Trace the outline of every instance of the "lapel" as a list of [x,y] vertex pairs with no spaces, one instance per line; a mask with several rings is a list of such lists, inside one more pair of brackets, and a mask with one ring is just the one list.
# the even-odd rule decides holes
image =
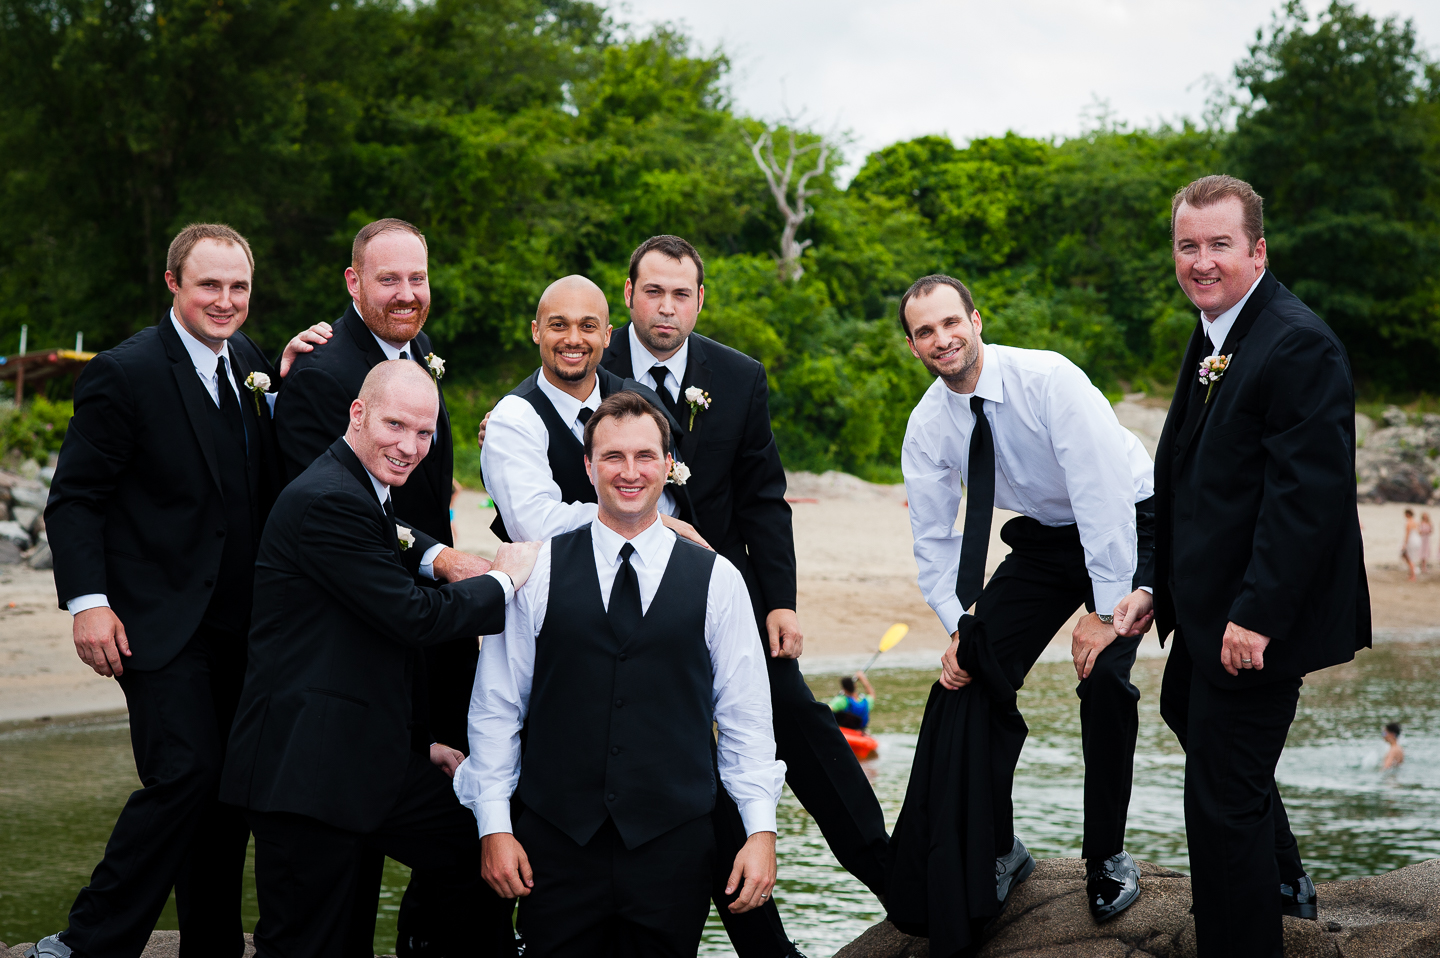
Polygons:
[[[347,469],[360,485],[367,495],[367,499],[373,503],[378,514],[387,539],[398,560],[402,561],[396,528],[397,524],[389,519],[375,494],[374,485],[370,476],[343,437],[334,442],[329,449],[330,454],[335,458]],[[393,488],[391,491],[393,507]]]
[[701,337],[693,334],[688,338],[689,348],[685,373],[680,385],[680,401],[683,418],[681,437],[681,448],[687,461],[694,460],[699,443],[696,437],[703,427],[708,411],[703,411],[695,417],[693,430],[689,429],[689,406],[684,397],[685,390],[693,386],[709,392],[712,384],[713,372],[709,364],[709,359]]
[[206,404],[215,406],[199,379],[194,365],[167,313],[158,325],[160,339],[164,347],[188,417],[213,481],[217,490],[222,489],[216,452]]
[[[1278,283],[1268,268],[1231,328],[1221,349],[1221,355],[1233,356],[1225,374],[1215,386],[1208,403],[1202,395],[1195,398],[1202,403],[1197,414],[1186,416],[1182,433],[1177,439],[1175,454],[1177,459],[1184,456],[1195,439],[1203,430],[1203,426],[1216,402],[1218,395],[1234,372],[1234,365],[1241,343],[1253,327],[1261,312],[1271,299]],[[1185,371],[1191,385],[1197,380],[1199,363],[1203,355],[1198,353],[1193,336],[1191,346],[1196,353],[1193,357],[1188,350]],[[1208,339],[1201,329],[1196,329],[1201,342],[1208,345]]]
[[349,332],[355,345],[365,358],[369,369],[385,360],[385,355],[378,342],[360,316],[352,300],[347,312],[340,318],[343,325]]

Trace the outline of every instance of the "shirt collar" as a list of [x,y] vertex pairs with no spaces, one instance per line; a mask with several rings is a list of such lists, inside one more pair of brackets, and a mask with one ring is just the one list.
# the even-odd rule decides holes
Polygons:
[[370,330],[371,334],[382,349],[387,360],[395,360],[400,358],[400,353],[403,349],[409,351],[409,359],[416,359],[413,350],[413,341],[398,349],[380,337]]
[[1258,286],[1266,271],[1262,270],[1260,274],[1244,296],[1233,306],[1224,312],[1213,321],[1206,320],[1202,310],[1200,315],[1206,334],[1215,350],[1222,348],[1231,328],[1245,305]]
[[[366,468],[366,476],[370,479],[375,494],[379,503],[383,506],[390,496],[390,487],[386,484],[382,483]],[[350,445],[348,436],[341,436],[349,447]],[[362,461],[362,469],[364,466]],[[353,446],[351,448],[353,452]]]
[[959,394],[946,387],[945,391],[951,400],[967,405],[973,396],[978,396],[982,399],[998,403],[1004,403],[1004,393],[1003,378],[1000,368],[1000,352],[990,345],[982,343],[983,355],[982,369],[974,392],[970,394]]
[[591,522],[592,536],[596,549],[614,567],[620,563],[620,551],[627,541],[634,545],[636,554],[643,565],[649,567],[656,561],[661,548],[668,538],[673,538],[675,534],[665,526],[657,514],[655,521],[632,539],[628,540],[606,525],[598,517]]
[[688,359],[688,336],[678,350],[669,359],[662,361],[655,358],[639,339],[635,329],[635,324],[633,320],[627,327],[631,350],[633,378],[638,381],[656,365],[664,365],[673,377],[677,385],[682,382]]
[[569,426],[575,422],[582,407],[588,407],[593,411],[598,408],[601,400],[598,374],[596,378],[591,393],[583,402],[551,383],[542,369],[537,375],[538,386],[542,392],[550,401],[565,424]]
[[172,306],[170,318],[179,336],[197,371],[208,381],[215,376],[218,356],[222,354],[226,356],[227,364],[233,366],[233,361],[227,340],[222,346],[221,353],[218,354],[209,346],[191,334],[179,320]]

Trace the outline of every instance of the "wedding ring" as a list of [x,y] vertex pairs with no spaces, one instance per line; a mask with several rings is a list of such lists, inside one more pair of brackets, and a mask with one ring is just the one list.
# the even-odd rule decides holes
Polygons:
[[1244,664],[1249,664],[1253,661],[1251,660],[1253,659],[1245,658],[1241,660],[1243,665]]

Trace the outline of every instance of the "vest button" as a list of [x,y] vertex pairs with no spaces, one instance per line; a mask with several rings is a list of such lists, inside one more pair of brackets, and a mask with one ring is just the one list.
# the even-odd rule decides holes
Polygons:
[[615,702],[616,709],[623,707],[624,702],[623,698],[617,698]]
[[619,747],[612,747],[610,751],[612,755],[618,755],[620,751]]
[[607,801],[611,802],[615,801],[616,797],[614,793],[607,794]]
[[627,661],[628,657],[627,653],[621,653],[618,657],[619,661],[623,662]]

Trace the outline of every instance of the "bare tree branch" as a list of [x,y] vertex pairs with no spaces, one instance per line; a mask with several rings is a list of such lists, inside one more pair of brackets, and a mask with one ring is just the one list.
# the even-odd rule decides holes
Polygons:
[[[786,115],[788,146],[783,167],[776,156],[775,137],[776,127],[767,128],[758,138],[752,139],[748,131],[742,129],[742,134],[765,178],[785,223],[780,240],[777,267],[782,279],[793,282],[801,277],[804,271],[801,261],[802,253],[812,245],[812,240],[796,241],[796,234],[803,223],[814,212],[806,200],[820,191],[808,186],[815,177],[824,176],[833,147],[827,137],[803,146],[798,144],[796,128],[799,118]],[[816,153],[814,162],[795,179],[796,160]]]

